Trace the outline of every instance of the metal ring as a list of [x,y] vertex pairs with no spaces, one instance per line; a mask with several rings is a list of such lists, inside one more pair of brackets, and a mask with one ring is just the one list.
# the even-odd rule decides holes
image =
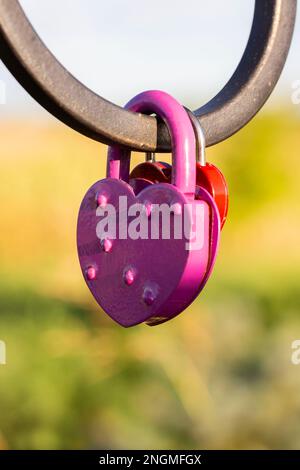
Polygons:
[[[170,151],[171,146],[169,134],[164,123],[157,122],[155,118],[127,111],[102,98],[83,85],[64,68],[47,48],[34,30],[17,0],[0,0],[0,56],[8,68],[25,89],[44,107],[55,116],[74,129],[95,140],[109,144],[117,143],[141,151]],[[272,91],[280,75],[288,53],[294,27],[297,0],[256,0],[252,28],[245,52],[234,74],[222,90],[209,102],[195,111],[204,131],[207,147],[225,139],[243,127],[260,109]]]

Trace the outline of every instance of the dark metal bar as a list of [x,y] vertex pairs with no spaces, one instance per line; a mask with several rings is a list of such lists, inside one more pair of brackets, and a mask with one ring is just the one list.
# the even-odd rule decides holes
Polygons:
[[[153,117],[136,114],[121,108],[102,98],[83,85],[64,68],[47,48],[32,27],[17,0],[0,0],[0,57],[22,86],[45,108],[56,117],[74,129],[95,140],[109,144],[116,143],[142,151],[170,151],[170,139],[166,126]],[[253,23],[248,43],[242,59],[232,77],[222,90],[209,102],[195,111],[200,121],[206,140],[207,147],[225,139],[240,129],[258,112],[272,91],[280,75],[288,53],[294,27],[297,0],[256,0]]]

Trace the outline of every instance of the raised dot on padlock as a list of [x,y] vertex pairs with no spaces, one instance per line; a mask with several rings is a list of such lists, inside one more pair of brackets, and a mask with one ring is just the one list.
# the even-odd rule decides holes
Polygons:
[[107,203],[107,196],[101,193],[97,193],[96,198],[97,206],[102,208],[106,207]]
[[89,266],[86,270],[86,276],[89,281],[91,281],[95,279],[96,278],[96,274],[97,272],[95,267],[93,266]]
[[171,207],[172,211],[173,214],[178,216],[181,215],[182,215],[182,205],[178,202],[174,202],[176,203],[171,203]]
[[124,277],[124,281],[128,286],[132,285],[135,279],[135,271],[133,269],[129,268],[130,269],[125,270],[123,277]]
[[103,250],[103,251],[107,253],[111,251],[112,245],[112,241],[110,239],[106,238],[102,240],[101,241],[101,246]]
[[143,299],[147,306],[148,304],[148,306],[152,305],[155,300],[156,296],[156,294],[153,289],[152,289],[149,287],[145,287],[144,291],[143,292]]

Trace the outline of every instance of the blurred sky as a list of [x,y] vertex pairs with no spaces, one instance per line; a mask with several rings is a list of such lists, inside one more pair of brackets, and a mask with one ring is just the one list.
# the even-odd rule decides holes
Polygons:
[[[123,106],[135,94],[145,89],[155,88],[167,91],[189,106],[200,105],[215,94],[228,80],[240,59],[248,38],[253,14],[254,0],[154,0],[21,0],[22,5],[35,28],[46,44],[63,64],[79,79],[102,96]],[[16,82],[0,63],[0,79],[5,81],[7,93],[7,106],[0,106],[0,115],[5,116],[20,114],[48,117],[48,113],[40,108]],[[277,102],[284,95],[289,103],[292,82],[300,78],[299,50],[300,44],[300,24],[297,20],[296,31],[287,64],[276,90],[272,96],[269,106]]]

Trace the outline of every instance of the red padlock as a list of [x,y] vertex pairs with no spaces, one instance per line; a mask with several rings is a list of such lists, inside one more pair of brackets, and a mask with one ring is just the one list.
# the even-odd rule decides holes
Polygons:
[[146,161],[138,165],[132,170],[130,174],[130,178],[129,182],[135,191],[141,186],[140,180],[146,180],[152,183],[169,183],[171,176],[171,167],[168,163],[160,162],[155,162],[155,154],[151,152],[146,152]]
[[217,205],[220,216],[221,224],[222,229],[227,218],[228,208],[228,190],[226,182],[224,177],[220,170],[214,165],[210,163],[206,163],[204,167],[198,161],[196,164],[196,185],[205,189],[210,193]]
[[221,227],[222,228],[226,220],[228,209],[228,189],[225,178],[219,169],[215,165],[206,162],[205,149],[205,138],[199,121],[192,111],[186,108],[185,108],[189,116],[195,132],[197,149],[196,150],[197,159],[196,166],[196,183],[197,187],[201,187],[207,190],[216,203],[220,215]]

